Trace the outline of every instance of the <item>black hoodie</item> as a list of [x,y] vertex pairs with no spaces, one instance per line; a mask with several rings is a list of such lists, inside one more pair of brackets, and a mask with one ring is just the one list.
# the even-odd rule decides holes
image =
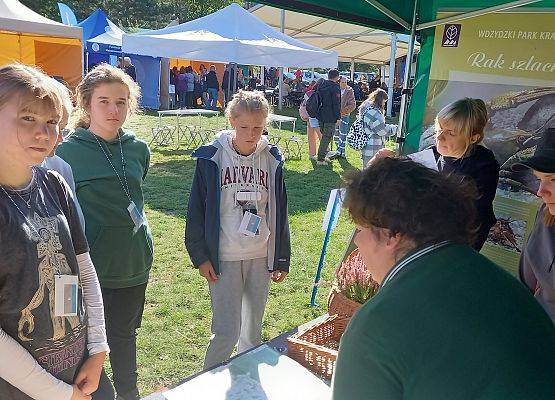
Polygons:
[[439,171],[446,174],[457,174],[467,179],[471,178],[476,185],[479,197],[476,201],[477,221],[479,229],[476,235],[475,241],[472,247],[478,251],[480,250],[487,238],[489,230],[497,222],[493,208],[493,202],[496,192],[499,176],[499,171],[500,167],[492,151],[480,145],[475,145],[468,155],[458,159],[440,156],[435,145],[433,148],[436,157],[439,161]]
[[320,114],[319,112],[318,120],[323,123],[336,123],[341,117],[340,113],[341,105],[341,89],[338,83],[328,80],[324,80],[318,87],[318,91],[320,95],[321,103]]

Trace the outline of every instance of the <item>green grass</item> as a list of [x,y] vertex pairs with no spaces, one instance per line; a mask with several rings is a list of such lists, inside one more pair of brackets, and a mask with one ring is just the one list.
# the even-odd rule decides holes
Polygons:
[[[192,266],[183,243],[183,235],[186,218],[186,209],[195,163],[190,156],[191,151],[172,147],[152,147],[151,165],[144,187],[146,211],[154,238],[155,256],[149,283],[143,320],[138,339],[139,386],[143,396],[165,386],[170,386],[201,369],[205,347],[209,339],[211,315],[207,283]],[[303,158],[299,160],[287,160],[285,164],[285,177],[288,191],[292,252],[290,274],[283,283],[272,285],[263,325],[263,338],[267,340],[325,313],[328,287],[321,287],[318,297],[320,308],[308,307],[313,280],[319,258],[324,234],[321,228],[324,209],[331,189],[339,186],[343,172],[360,166],[360,154],[348,148],[346,160],[334,161],[332,166],[318,167],[308,160],[306,138],[306,125],[298,118],[296,135],[304,139]],[[332,234],[323,275],[324,281],[331,281],[333,270],[342,256],[353,228],[344,212],[338,225]],[[127,126],[142,138],[150,142],[152,127],[157,125],[159,119],[152,112],[131,118]],[[222,117],[205,118],[205,125],[214,128],[226,125]],[[270,133],[286,137],[293,135],[284,125],[283,133],[271,128]],[[281,114],[298,115],[297,110],[285,110]],[[185,124],[198,122],[195,116],[184,120]]]

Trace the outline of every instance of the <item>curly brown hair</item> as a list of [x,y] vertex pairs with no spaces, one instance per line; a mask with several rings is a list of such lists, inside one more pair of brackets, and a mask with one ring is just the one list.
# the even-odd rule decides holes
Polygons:
[[366,169],[349,174],[343,179],[346,190],[344,205],[348,210],[352,219],[356,224],[367,227],[386,228],[391,236],[401,234],[414,243],[417,247],[446,240],[458,243],[472,244],[477,228],[475,223],[477,190],[473,183],[463,183],[451,176],[444,175],[410,160],[386,157],[375,161]]

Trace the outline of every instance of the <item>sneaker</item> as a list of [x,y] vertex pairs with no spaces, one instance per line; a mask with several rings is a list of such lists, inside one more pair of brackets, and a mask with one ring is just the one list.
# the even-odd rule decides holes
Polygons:
[[337,152],[334,152],[334,154],[328,156],[328,157],[330,160],[342,158],[345,159],[345,154]]
[[316,161],[317,161],[317,156],[315,155],[313,156],[309,156],[309,160]]
[[317,165],[322,166],[326,166],[328,165],[328,161],[324,160],[322,161],[317,161]]

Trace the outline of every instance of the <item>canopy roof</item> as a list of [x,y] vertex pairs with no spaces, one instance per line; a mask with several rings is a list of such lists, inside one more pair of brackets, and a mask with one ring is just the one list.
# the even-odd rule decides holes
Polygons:
[[[337,51],[340,61],[352,61],[373,64],[384,64],[389,62],[391,50],[391,33],[381,30],[302,13],[291,11],[285,11],[285,33],[290,36],[312,45],[323,49]],[[248,10],[253,14],[275,29],[280,29],[280,9],[265,5],[259,5]],[[398,34],[397,39],[396,58],[406,55],[408,46],[408,35]]]
[[337,66],[338,57],[336,52],[323,50],[288,36],[272,28],[240,6],[233,3],[217,12],[183,24],[158,30],[123,35],[123,44],[122,48],[124,53],[146,55],[157,57],[177,58],[218,62],[231,62],[248,65],[315,67],[331,68]]
[[28,33],[49,36],[82,39],[82,32],[81,28],[68,26],[44,17],[28,8],[17,0],[0,0],[0,30],[5,31],[9,31],[23,33]]
[[106,14],[101,9],[97,9],[87,18],[77,25],[83,27],[83,36],[86,41],[86,47],[88,51],[92,51],[104,53],[117,53],[121,52],[122,41],[122,37],[125,32],[107,18]]
[[[410,26],[415,2],[418,2],[417,8],[418,24],[426,24],[434,21],[438,10],[473,10],[506,5],[516,7],[524,4],[528,7],[537,8],[555,7],[555,0],[522,0],[518,1],[500,0],[347,0],[258,0],[262,3],[275,6],[283,9],[305,13],[312,15],[379,29],[406,34],[410,33]],[[418,30],[423,29],[427,25],[420,25]]]

